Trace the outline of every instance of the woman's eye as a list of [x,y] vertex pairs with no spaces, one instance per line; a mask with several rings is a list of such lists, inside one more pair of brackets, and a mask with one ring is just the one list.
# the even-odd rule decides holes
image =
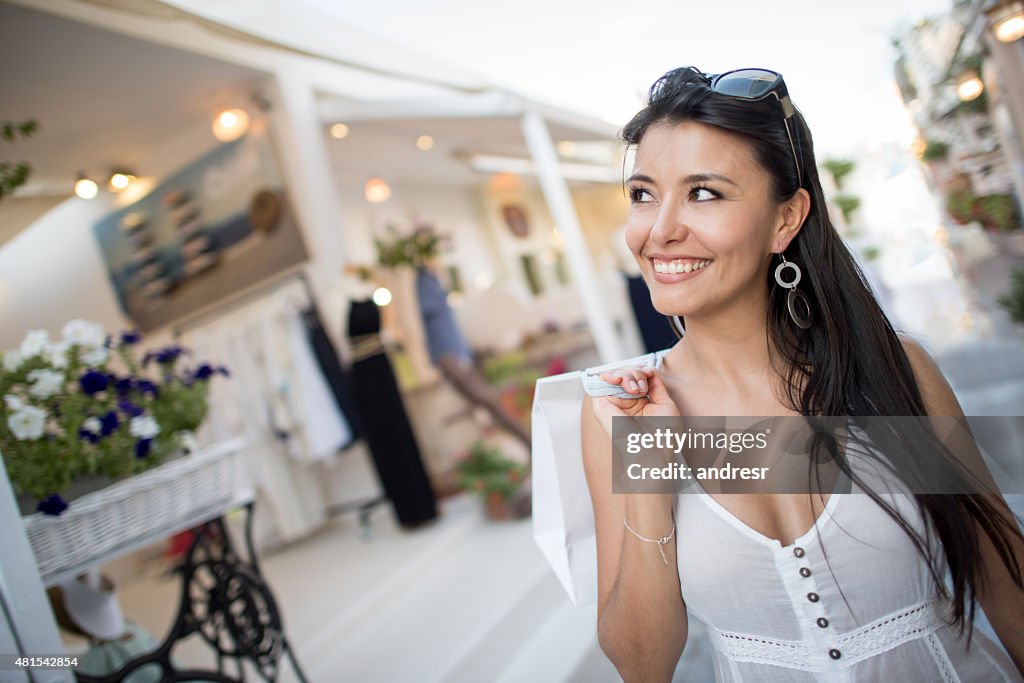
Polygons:
[[716,193],[706,188],[700,187],[691,189],[691,196],[694,201],[702,202],[714,199],[718,197]]
[[651,193],[644,189],[639,187],[633,187],[629,189],[629,195],[631,203],[647,203],[653,199]]

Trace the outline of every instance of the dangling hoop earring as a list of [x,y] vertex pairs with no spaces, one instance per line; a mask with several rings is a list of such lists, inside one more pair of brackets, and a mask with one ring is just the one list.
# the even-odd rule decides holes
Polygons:
[[[787,261],[784,255],[780,250],[779,254],[782,260],[778,265],[775,271],[775,280],[780,286],[789,290],[787,297],[787,309],[792,320],[800,329],[807,329],[811,327],[812,315],[810,303],[806,296],[797,288],[802,276],[801,269],[795,263]],[[788,268],[794,271],[792,281],[787,282],[783,280],[782,273]],[[798,303],[802,305],[806,313],[802,315],[798,312]]]

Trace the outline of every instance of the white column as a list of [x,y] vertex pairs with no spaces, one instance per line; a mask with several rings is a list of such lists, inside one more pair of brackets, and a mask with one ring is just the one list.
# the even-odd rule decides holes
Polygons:
[[[0,653],[7,655],[62,655],[65,651],[38,569],[33,552],[29,544],[2,458],[0,454],[0,547],[4,548],[0,556]],[[35,670],[31,672],[19,671],[5,671],[0,676],[4,681],[42,683],[70,683],[75,679],[69,670]]]
[[556,150],[545,122],[535,111],[528,111],[522,118],[522,128],[546,201],[564,242],[567,261],[575,284],[582,300],[587,321],[603,363],[612,362],[625,356],[621,341],[615,332],[610,311],[603,301],[601,287],[565,180],[559,170]]
[[275,73],[271,97],[271,133],[283,171],[286,188],[296,214],[310,259],[309,273],[312,285],[321,300],[325,326],[332,335],[340,336],[343,302],[328,299],[329,295],[335,294],[346,256],[341,207],[326,149],[323,127],[319,118],[314,87],[302,76],[287,68],[283,68]]

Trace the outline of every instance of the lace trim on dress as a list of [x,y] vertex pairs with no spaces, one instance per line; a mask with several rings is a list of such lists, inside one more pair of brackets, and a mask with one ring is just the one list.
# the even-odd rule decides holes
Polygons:
[[[906,642],[929,635],[945,624],[940,601],[933,599],[885,617],[858,629],[836,637],[823,631],[817,635],[818,643],[776,639],[750,634],[723,631],[708,627],[710,638],[717,652],[734,661],[776,665],[808,670],[831,669],[837,665],[848,666],[894,648]],[[840,650],[841,660],[833,661],[828,654],[831,649]]]
[[961,679],[955,671],[941,642],[933,632],[927,637],[927,641],[934,659],[942,677],[942,683],[961,683]]

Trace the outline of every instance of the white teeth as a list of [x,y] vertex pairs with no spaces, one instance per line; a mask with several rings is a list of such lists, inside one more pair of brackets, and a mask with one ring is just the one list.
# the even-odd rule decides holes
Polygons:
[[696,262],[688,261],[689,262],[677,261],[668,262],[658,261],[654,261],[654,269],[656,273],[673,274],[689,273],[694,271],[703,269],[710,264],[710,260]]

